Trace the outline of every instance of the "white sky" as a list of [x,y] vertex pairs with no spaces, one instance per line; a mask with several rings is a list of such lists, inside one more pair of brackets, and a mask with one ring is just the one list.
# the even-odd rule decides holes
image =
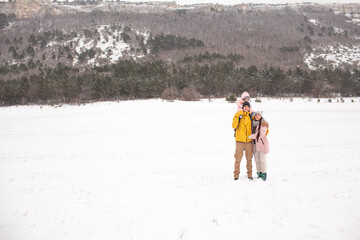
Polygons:
[[[276,3],[276,4],[297,3],[305,2],[324,3],[360,3],[360,0],[307,0],[303,1],[299,0],[175,0],[177,4],[183,5],[186,4],[207,3],[217,3],[225,5],[234,5],[244,3],[264,3],[271,4]],[[124,1],[135,2],[149,2],[153,1],[158,2],[168,2],[172,0],[126,0]]]

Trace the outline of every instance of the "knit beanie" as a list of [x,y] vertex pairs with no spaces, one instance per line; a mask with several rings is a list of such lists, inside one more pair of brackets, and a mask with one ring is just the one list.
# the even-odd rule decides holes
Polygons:
[[243,109],[246,105],[247,106],[250,108],[250,103],[247,101],[245,101],[242,106]]
[[243,92],[241,96],[241,98],[243,101],[247,99],[250,99],[250,96],[248,92]]

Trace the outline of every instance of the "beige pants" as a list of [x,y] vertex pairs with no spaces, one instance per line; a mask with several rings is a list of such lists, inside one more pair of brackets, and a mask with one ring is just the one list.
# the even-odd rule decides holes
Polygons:
[[255,159],[257,172],[267,173],[267,168],[266,157],[266,153],[258,151],[255,151],[254,156]]
[[252,142],[244,143],[246,142],[236,142],[236,148],[234,158],[235,156],[235,164],[234,177],[237,178],[239,177],[240,173],[240,163],[242,159],[243,155],[243,151],[245,151],[245,155],[247,162],[246,166],[247,168],[247,175],[248,177],[252,177],[252,162],[253,150],[253,146]]

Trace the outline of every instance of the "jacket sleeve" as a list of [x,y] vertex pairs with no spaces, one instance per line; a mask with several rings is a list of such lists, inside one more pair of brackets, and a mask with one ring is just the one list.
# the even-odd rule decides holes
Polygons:
[[237,102],[237,104],[238,108],[242,109],[243,100],[240,98]]
[[240,111],[238,112],[234,115],[232,124],[232,128],[235,129],[238,127],[239,123],[239,118],[241,114],[242,116],[242,112]]
[[253,109],[250,109],[250,110],[250,115],[253,120],[255,119],[255,112],[251,110]]
[[268,128],[266,126],[262,126],[260,132],[260,136],[258,137],[262,138],[265,137],[266,133]]
[[[259,138],[263,138],[265,136],[267,131],[267,127],[266,126],[262,126],[260,130],[260,134]],[[258,131],[258,127],[257,130],[254,134],[249,135],[251,136],[251,139],[256,139],[256,138]]]

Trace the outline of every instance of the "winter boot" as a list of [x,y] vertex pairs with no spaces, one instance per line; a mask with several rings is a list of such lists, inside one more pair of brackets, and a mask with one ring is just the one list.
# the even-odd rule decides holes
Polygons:
[[267,177],[267,173],[262,173],[262,176],[261,176],[264,182],[265,180],[266,182]]
[[262,176],[262,172],[257,172],[258,179],[259,178],[263,177]]
[[252,177],[248,177],[248,178],[251,182],[253,179]]
[[234,177],[234,180],[238,180],[238,177]]

